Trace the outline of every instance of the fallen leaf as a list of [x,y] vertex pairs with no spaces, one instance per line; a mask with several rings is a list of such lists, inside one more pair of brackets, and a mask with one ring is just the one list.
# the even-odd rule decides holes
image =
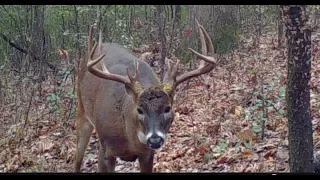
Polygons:
[[251,151],[245,151],[241,153],[246,157],[249,158],[253,156],[253,152]]
[[206,128],[206,133],[211,136],[213,137],[219,133],[219,129],[221,128],[221,125],[219,124],[215,125],[209,126]]
[[240,139],[244,141],[250,141],[248,142],[252,141],[253,138],[255,133],[254,134],[253,130],[250,128],[247,129],[243,131],[237,133],[239,134],[237,134]]
[[197,152],[198,151],[200,155],[203,155],[211,149],[206,145],[201,145],[201,146],[197,148]]
[[267,163],[268,162],[273,162],[274,161],[273,157],[268,157]]
[[236,106],[235,109],[234,114],[239,117],[243,114],[243,110],[242,106]]

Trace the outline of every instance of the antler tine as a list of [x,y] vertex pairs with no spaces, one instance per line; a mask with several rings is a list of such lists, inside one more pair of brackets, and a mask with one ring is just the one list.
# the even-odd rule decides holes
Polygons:
[[201,26],[200,27],[202,30],[207,42],[208,42],[207,46],[208,44],[209,51],[207,55],[212,55],[210,56],[214,55],[214,51],[215,53],[213,43],[210,37],[207,32],[204,28],[205,27]]
[[134,69],[135,73],[134,71],[134,76],[130,75],[129,68],[127,68],[127,73],[129,78],[131,82],[139,81],[140,75],[140,73],[138,67],[139,64],[137,60],[134,60]]
[[[199,27],[199,31],[201,29],[202,36],[205,35],[203,36],[207,39],[203,42],[205,43],[206,40],[208,44],[207,43],[209,50],[209,52],[203,52],[203,54],[208,55],[213,55],[214,53],[214,47],[211,39],[204,27],[201,25],[199,23],[197,19],[195,19],[196,22]],[[204,45],[204,46],[207,50],[207,46]],[[205,39],[200,39],[203,40]]]
[[[197,19],[195,19],[195,20],[197,24],[199,29],[199,33],[201,44],[202,50],[202,54],[207,55],[207,49],[206,42],[204,38],[203,28],[199,23]],[[194,51],[193,48],[192,50]],[[191,49],[190,47],[189,49]]]
[[[133,78],[130,74],[127,68],[128,76],[128,77],[116,74],[110,73],[104,63],[101,63],[101,65],[102,71],[98,69],[93,67],[95,65],[99,62],[104,58],[106,54],[101,55],[102,51],[102,33],[100,30],[99,37],[99,44],[96,43],[93,47],[93,48],[89,50],[89,59],[87,65],[88,71],[98,77],[101,78],[105,79],[119,82],[124,84],[135,91],[135,92],[139,92],[140,88],[141,89],[140,85],[136,83],[138,81],[139,75],[138,66],[136,61],[135,63],[135,75]],[[93,32],[92,27],[90,29],[88,41],[88,47],[91,47],[92,39],[92,30]],[[93,57],[98,44],[99,45],[98,50],[99,48],[98,54],[101,56],[97,57],[99,58],[93,59]]]
[[[204,34],[202,29],[200,28],[202,27],[197,20],[196,18],[196,22],[199,28],[199,33],[201,44],[202,49],[202,53],[203,55],[207,55],[207,49],[206,42],[204,38]],[[200,62],[199,68],[201,68],[205,66],[205,61],[201,59]],[[190,48],[188,49],[191,50],[194,54],[194,52],[198,53],[197,52]]]
[[[101,55],[102,51],[102,40],[103,40],[101,28],[99,33],[98,48],[98,54]],[[100,62],[101,69],[104,71],[108,71],[108,70],[104,64],[103,61],[101,64]]]
[[168,59],[168,65],[167,65],[168,67],[167,72],[164,76],[163,81],[167,83],[169,83],[173,85],[175,84],[176,78],[176,74],[177,76],[179,66],[180,60],[177,60],[177,61],[175,64],[172,60]]
[[88,66],[92,67],[93,66],[99,62],[99,61],[103,59],[106,54],[101,55],[97,58],[93,60],[92,61],[93,57],[93,56],[95,52],[95,50],[97,46],[97,44],[95,44],[90,53],[89,60],[91,61],[88,62]]
[[[113,74],[110,73],[103,63],[103,71],[93,67],[95,65],[99,62],[104,58],[106,54],[103,54],[98,57],[99,58],[93,59],[94,54],[98,44],[96,42],[95,45],[94,44],[93,48],[89,48],[93,45],[92,44],[93,30],[93,26],[90,27],[90,28],[88,40],[88,48],[90,53],[89,54],[89,59],[87,65],[88,71],[97,76],[98,77],[105,79],[114,80],[120,82],[125,83],[125,84],[130,82],[128,78],[127,80],[126,78],[119,75]],[[100,32],[99,43],[99,50],[101,47],[102,41],[101,34]],[[101,52],[102,51],[98,52],[101,53]]]
[[101,54],[102,52],[102,32],[100,29],[99,36],[98,47],[99,49],[98,53]]
[[[175,86],[177,86],[182,82],[187,80],[193,77],[199,76],[206,73],[210,72],[214,67],[215,63],[216,65],[216,60],[213,56],[214,52],[213,44],[208,34],[204,28],[199,24],[197,20],[196,21],[197,23],[199,28],[199,32],[202,48],[202,54],[199,53],[191,48],[188,49],[193,53],[200,59],[201,59],[200,64],[198,68],[192,71],[186,73],[179,76],[176,81]],[[208,55],[206,44],[205,38],[206,39],[209,47],[209,53]],[[207,64],[209,65],[205,65],[205,62],[209,63]]]
[[[216,61],[214,57],[208,56],[207,48],[206,43],[207,40],[208,41],[209,51],[209,55],[213,55],[214,53],[214,49],[212,41],[206,30],[204,29],[202,25],[201,26],[197,20],[196,21],[199,27],[199,31],[202,48],[202,54],[199,53],[191,48],[189,48],[190,51],[196,55],[196,56],[205,61],[212,64],[212,63],[216,63]],[[200,65],[199,68],[203,67],[205,65],[203,61],[200,61]],[[206,39],[206,41],[205,42],[204,36]]]
[[[97,58],[93,60],[92,61],[93,57],[93,56],[95,52],[95,50],[97,46],[97,45],[96,43],[92,49],[91,49],[89,57],[89,60],[87,64],[88,71],[99,77],[103,78],[105,78],[101,76],[103,75],[96,72],[100,72],[103,73],[103,72],[97,69],[93,68],[93,66],[99,62],[104,58],[106,54],[101,55]],[[109,72],[105,66],[104,72],[109,73]]]
[[106,79],[109,80],[117,81],[130,86],[130,80],[127,78],[123,76],[115,74],[110,73],[107,68],[106,68],[104,64],[102,64],[103,66],[103,71],[102,71],[98,69],[93,67],[96,64],[104,58],[106,54],[101,55],[97,58],[93,60],[91,60],[95,50],[97,46],[97,44],[95,44],[95,45],[91,52],[90,57],[90,61],[88,61],[87,65],[88,71],[95,75],[96,76],[100,78]]

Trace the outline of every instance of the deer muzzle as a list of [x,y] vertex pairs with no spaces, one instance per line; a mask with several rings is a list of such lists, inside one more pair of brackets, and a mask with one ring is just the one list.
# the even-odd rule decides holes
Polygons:
[[164,143],[165,139],[165,135],[159,131],[158,131],[154,133],[148,133],[147,138],[146,136],[148,148],[149,147],[153,149],[156,150],[160,148],[161,148]]

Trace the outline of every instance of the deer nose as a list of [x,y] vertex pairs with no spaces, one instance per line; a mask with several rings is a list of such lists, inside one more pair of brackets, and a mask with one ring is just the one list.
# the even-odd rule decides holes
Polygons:
[[158,149],[163,145],[164,141],[165,140],[161,137],[156,135],[154,135],[150,137],[147,141],[148,146],[153,149]]

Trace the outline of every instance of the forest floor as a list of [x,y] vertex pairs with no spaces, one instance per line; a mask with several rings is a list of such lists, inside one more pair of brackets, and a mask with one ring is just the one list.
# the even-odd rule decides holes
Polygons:
[[[178,105],[175,111],[176,117],[170,130],[170,137],[162,149],[156,153],[154,160],[154,172],[288,172],[288,124],[285,116],[286,61],[285,47],[278,47],[276,38],[272,36],[261,37],[260,46],[253,46],[253,39],[247,39],[238,50],[220,58],[217,67],[210,73],[182,84],[177,91],[176,101]],[[11,78],[12,87],[19,85],[20,91],[12,89],[7,89],[8,95],[3,99],[3,103],[0,107],[0,122],[1,126],[0,139],[0,172],[73,172],[73,166],[75,147],[75,130],[74,126],[75,112],[70,113],[70,98],[59,99],[59,111],[54,113],[49,108],[48,95],[55,91],[52,81],[48,80],[42,86],[42,92],[35,92],[31,99],[30,83],[21,84],[21,79]],[[320,81],[319,76],[320,70],[319,39],[313,38],[312,80],[311,85],[312,119],[314,134],[315,151],[317,150],[320,137],[319,119],[320,94]],[[97,172],[98,143],[97,134],[93,132],[82,166],[82,172]],[[117,159],[116,172],[139,172],[138,162],[124,162]],[[63,92],[71,92],[73,87],[72,83],[66,83]],[[266,121],[263,129],[261,124],[263,117]],[[263,106],[263,98],[268,105]],[[264,139],[260,138],[264,131]],[[268,109],[266,114],[263,109]],[[17,97],[18,91],[21,97]],[[73,101],[73,110],[75,105]]]

